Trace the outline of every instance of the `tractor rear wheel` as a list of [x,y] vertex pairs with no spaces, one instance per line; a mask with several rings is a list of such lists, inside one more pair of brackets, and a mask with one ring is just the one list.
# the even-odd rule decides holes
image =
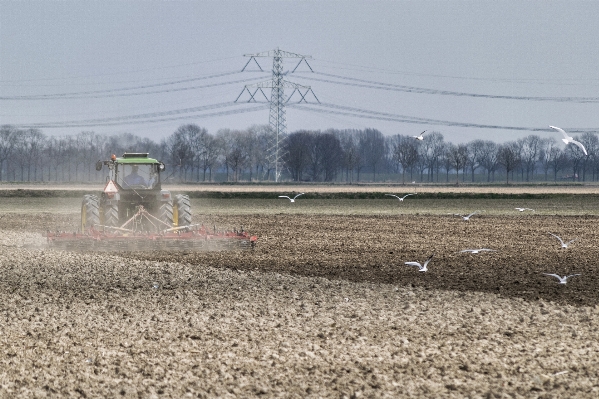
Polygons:
[[168,225],[168,227],[165,225],[160,226],[161,229],[171,228],[173,225],[173,204],[170,200],[162,203],[159,209],[157,218]]
[[189,196],[180,194],[175,196],[174,220],[177,224],[178,227],[187,226],[191,225],[192,220],[191,213],[191,209]]
[[98,197],[94,195],[84,195],[82,202],[81,211],[81,231],[85,231],[89,228],[100,224],[100,219],[99,204]]
[[119,220],[118,205],[116,204],[108,204],[104,206],[104,226],[118,227],[119,225]]

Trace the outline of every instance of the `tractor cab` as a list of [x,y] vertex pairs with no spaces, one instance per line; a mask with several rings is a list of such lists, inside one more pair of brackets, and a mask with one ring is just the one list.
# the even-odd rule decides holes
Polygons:
[[127,190],[127,189],[148,190],[160,187],[159,164],[131,163],[124,163],[120,162],[115,165],[115,183],[121,188]]
[[99,162],[97,169],[101,169],[103,163],[108,165],[112,173],[111,179],[115,182],[119,190],[160,190],[160,173],[165,170],[165,165],[155,159],[148,157],[148,153],[125,153],[122,158],[117,158],[113,155],[110,161]]

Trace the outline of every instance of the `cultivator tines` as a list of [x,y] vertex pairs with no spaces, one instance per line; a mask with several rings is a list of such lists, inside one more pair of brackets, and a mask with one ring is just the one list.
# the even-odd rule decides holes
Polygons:
[[56,249],[80,251],[116,252],[129,251],[205,251],[247,249],[255,247],[257,237],[242,231],[211,231],[200,225],[187,226],[167,229],[159,233],[137,232],[122,228],[108,228],[107,226],[93,227],[82,233],[54,232],[47,232],[46,235],[49,246]]

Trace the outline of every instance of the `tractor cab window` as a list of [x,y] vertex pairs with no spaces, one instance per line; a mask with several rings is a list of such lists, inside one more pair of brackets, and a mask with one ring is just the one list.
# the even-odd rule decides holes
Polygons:
[[158,182],[158,178],[157,165],[153,164],[119,164],[117,170],[117,183],[125,189],[151,189],[155,187]]

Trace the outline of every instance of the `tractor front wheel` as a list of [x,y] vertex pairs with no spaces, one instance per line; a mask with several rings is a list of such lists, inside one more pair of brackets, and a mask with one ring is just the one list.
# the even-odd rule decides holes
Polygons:
[[191,213],[191,208],[189,196],[180,194],[175,196],[174,220],[177,224],[178,227],[187,226],[191,225],[192,220]]
[[100,224],[100,219],[99,204],[98,197],[94,195],[84,195],[82,202],[81,211],[81,230],[82,232],[94,226]]

